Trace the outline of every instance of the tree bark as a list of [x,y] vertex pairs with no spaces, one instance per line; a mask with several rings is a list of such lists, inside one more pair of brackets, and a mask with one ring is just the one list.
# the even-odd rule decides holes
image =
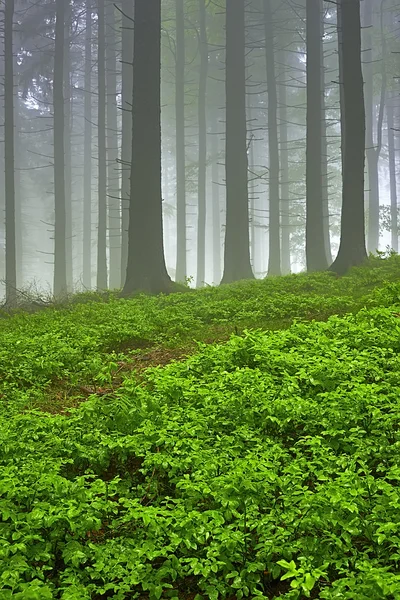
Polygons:
[[320,37],[321,41],[320,45],[321,57],[320,61],[321,69],[321,120],[322,132],[321,139],[322,187],[323,230],[325,250],[326,257],[328,265],[332,264],[333,260],[331,251],[329,213],[329,194],[328,171],[328,155],[327,132],[326,113],[325,90],[325,75],[324,52],[323,37],[324,39],[324,11],[322,5],[321,10],[320,29]]
[[110,258],[109,263],[109,288],[113,289],[121,287],[121,203],[120,198],[121,194],[118,159],[119,150],[118,145],[117,86],[116,45],[115,26],[114,0],[109,0],[106,7],[106,78],[107,100],[107,172],[108,194],[108,233]]
[[343,183],[343,193],[341,223],[341,235],[338,256],[328,269],[342,275],[352,266],[362,264],[366,258],[364,219],[365,214],[364,205],[364,175],[365,153],[365,118],[363,88],[363,80],[361,66],[361,36],[360,13],[360,0],[340,0],[341,5],[342,43],[342,58],[343,72],[339,78],[343,83],[343,92],[345,139]]
[[122,0],[122,7],[123,14],[122,19],[122,126],[121,156],[122,170],[122,184],[121,188],[122,204],[122,224],[121,261],[121,286],[125,283],[126,275],[128,248],[129,207],[130,189],[131,158],[132,140],[132,106],[133,74],[134,28],[133,16],[134,12],[134,2],[131,0]]
[[280,219],[279,156],[277,112],[277,91],[275,69],[274,44],[274,28],[270,0],[264,0],[264,21],[266,52],[267,84],[268,96],[268,136],[269,158],[269,244],[268,275],[281,275],[280,242]]
[[105,64],[105,5],[104,0],[97,0],[98,4],[98,234],[97,257],[97,289],[102,290],[107,289],[107,263],[106,240],[107,218],[107,178],[106,171],[107,167],[106,152],[106,87]]
[[92,88],[91,84],[92,54],[92,0],[86,0],[86,27],[85,50],[85,83],[84,112],[84,164],[83,217],[83,284],[86,289],[91,289],[92,284],[91,231],[92,171],[92,97],[91,92]]
[[187,274],[186,206],[185,179],[185,92],[184,88],[185,80],[185,45],[184,22],[184,0],[176,0],[176,84],[175,90],[176,94],[175,106],[176,112],[176,160],[177,214],[177,247],[176,282],[183,282]]
[[322,7],[321,0],[307,0],[306,7],[307,67],[307,124],[306,147],[306,260],[308,272],[325,270],[328,266],[325,250],[323,215],[322,169],[322,97],[323,89],[321,77],[322,73],[321,62],[321,46],[322,42],[321,33]]
[[[279,129],[281,178],[280,183],[281,221],[281,270],[283,275],[291,273],[290,252],[290,199],[289,166],[288,135],[287,110],[287,92],[285,80],[280,82],[279,91]],[[281,74],[284,75],[285,71],[284,67],[286,60],[286,54],[284,50],[280,50],[278,56],[278,60],[281,66]]]
[[389,168],[390,188],[390,202],[391,210],[390,208],[391,220],[391,248],[396,252],[398,252],[398,239],[397,192],[396,169],[396,155],[394,133],[393,96],[388,99],[387,106],[387,117],[388,139]]
[[63,87],[64,79],[63,73],[64,57],[65,0],[57,0],[56,7],[55,50],[53,93],[54,113],[54,178],[55,200],[55,226],[54,235],[55,239],[54,274],[54,296],[63,297],[67,292],[66,253],[66,213],[64,135],[65,130],[64,115],[64,91]]
[[64,144],[65,166],[65,195],[66,217],[66,266],[67,288],[68,292],[73,292],[73,246],[72,241],[73,237],[72,218],[72,169],[71,146],[71,69],[70,47],[71,7],[69,0],[65,0],[64,50],[64,66],[63,70],[64,84]]
[[[250,253],[252,270],[255,275],[256,271],[256,255],[255,251],[256,243],[255,236],[256,238],[255,215],[255,198],[257,186],[257,180],[254,174],[255,170],[255,154],[254,149],[255,139],[252,131],[251,130],[247,140],[248,152],[248,171],[250,174],[250,180],[248,183],[248,188],[250,199],[249,198],[250,224]],[[246,107],[247,120],[252,128],[253,121],[253,111],[252,94],[247,93],[247,109]],[[253,179],[255,183],[250,183]]]
[[211,175],[212,180],[211,184],[212,212],[212,231],[213,263],[213,281],[214,285],[219,285],[221,278],[221,221],[220,192],[219,188],[220,182],[219,171],[220,171],[218,162],[219,158],[218,116],[216,107],[212,112],[211,135],[211,154],[212,158]]
[[17,299],[16,288],[17,284],[16,277],[16,241],[15,218],[15,188],[14,139],[14,89],[13,29],[14,5],[14,0],[6,0],[5,5],[4,38],[5,66],[4,93],[5,143],[5,191],[6,243],[6,263],[5,267],[6,283],[6,303],[9,305],[15,305]]
[[[364,0],[365,51],[363,54],[364,58],[365,88],[366,132],[366,153],[368,169],[368,181],[369,185],[368,198],[368,226],[367,247],[369,252],[375,252],[379,247],[379,179],[378,170],[382,141],[383,113],[384,109],[386,86],[386,79],[382,70],[382,79],[381,94],[377,127],[377,141],[375,146],[374,139],[374,123],[375,119],[374,110],[375,105],[374,100],[373,71],[372,36],[371,30],[373,25],[373,17],[372,0]],[[384,60],[382,64],[384,68]]]
[[140,291],[152,293],[167,293],[175,288],[167,272],[164,254],[163,239],[161,180],[160,72],[161,68],[161,0],[135,0],[135,17],[132,117],[133,126],[132,147],[131,183],[128,248],[127,276],[122,295],[127,295]]
[[206,106],[208,64],[208,48],[205,0],[199,0],[199,35],[200,57],[200,73],[199,84],[198,107],[199,144],[198,157],[198,217],[197,240],[197,276],[196,287],[203,287],[205,279],[205,256],[206,234],[206,180],[207,158],[207,129]]
[[248,182],[247,174],[248,168],[246,135],[245,78],[245,17],[244,2],[228,2],[226,8],[226,185],[226,218],[224,260],[224,271],[221,283],[228,283],[239,280],[254,278],[250,260],[249,237]]

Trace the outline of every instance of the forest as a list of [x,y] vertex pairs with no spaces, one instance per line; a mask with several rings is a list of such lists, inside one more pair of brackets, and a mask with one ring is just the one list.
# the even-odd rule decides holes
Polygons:
[[394,0],[330,2],[317,0],[249,0],[224,4],[205,0],[121,1],[16,0],[5,2],[0,70],[5,92],[0,107],[4,143],[0,144],[0,201],[4,218],[0,220],[0,275],[5,302],[13,306],[31,290],[54,298],[80,291],[121,289],[125,295],[140,290],[168,292],[186,283],[194,288],[305,270],[312,272],[330,269],[340,274],[386,246],[398,251],[398,219],[396,177],[399,122],[398,77],[398,8]]
[[397,193],[400,117],[400,6],[393,0],[1,0],[0,81],[3,85],[0,103],[0,323],[0,600],[235,600],[263,598],[289,600],[396,600],[400,599],[400,269]]

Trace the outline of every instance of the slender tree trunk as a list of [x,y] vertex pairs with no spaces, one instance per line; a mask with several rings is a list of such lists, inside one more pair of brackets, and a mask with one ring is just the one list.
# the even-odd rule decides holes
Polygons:
[[[21,173],[16,165],[14,176],[15,188],[15,233],[16,255],[16,288],[21,289],[23,282],[23,247],[24,225],[22,215]],[[15,75],[18,73],[17,68],[18,64],[16,55],[14,55],[14,155],[17,160],[15,161],[22,165],[24,149],[21,143],[20,133],[20,105],[18,93],[18,79]],[[15,34],[14,39],[15,42]]]
[[116,48],[114,0],[109,0],[106,9],[106,59],[107,63],[106,78],[107,100],[107,169],[108,191],[109,250],[110,254],[109,275],[109,285],[110,289],[120,288],[121,284],[121,205],[120,197],[121,195],[118,158],[119,151],[118,147],[117,82]]
[[214,285],[219,285],[221,278],[221,231],[220,198],[219,187],[220,183],[219,172],[219,166],[218,162],[219,158],[218,116],[216,107],[211,114],[212,118],[211,129],[211,151],[212,159],[211,176],[212,180],[211,184],[212,210],[212,221],[213,273],[213,281]]
[[135,24],[132,115],[133,122],[131,184],[128,257],[126,282],[122,294],[128,295],[140,290],[152,293],[166,293],[173,290],[175,286],[168,275],[165,263],[163,240],[161,182],[161,133],[160,110],[161,33],[161,0],[135,0]]
[[245,69],[245,17],[244,2],[228,2],[226,8],[226,190],[227,196],[226,207],[226,220],[224,258],[224,271],[221,283],[229,283],[237,280],[254,278],[250,260],[249,236],[248,184],[247,173],[248,169],[246,136]]
[[322,130],[321,141],[322,185],[322,197],[323,219],[323,229],[325,252],[328,265],[332,264],[333,260],[331,250],[330,234],[329,211],[329,194],[328,171],[328,155],[327,132],[326,112],[325,91],[325,75],[324,52],[323,37],[324,39],[324,11],[321,5],[320,34],[320,43],[321,57],[320,61],[321,69],[321,123]]
[[364,174],[365,152],[365,119],[363,89],[363,80],[361,68],[361,36],[360,13],[360,0],[340,0],[341,6],[343,77],[342,76],[343,88],[345,139],[342,212],[341,219],[341,235],[338,255],[329,269],[339,274],[343,274],[352,266],[362,264],[367,257],[365,245],[364,214]]
[[387,117],[388,139],[389,168],[390,186],[390,203],[391,207],[390,211],[391,215],[391,248],[396,252],[398,252],[398,230],[397,207],[397,193],[396,170],[396,157],[394,135],[393,95],[388,99],[387,106]]
[[4,38],[5,63],[4,98],[5,136],[5,191],[6,209],[5,213],[6,217],[6,303],[10,305],[15,305],[17,299],[16,290],[17,283],[16,278],[16,242],[15,219],[15,184],[14,175],[15,171],[14,156],[14,83],[13,32],[14,0],[6,0],[5,5]]
[[[380,147],[374,145],[374,132],[375,110],[373,76],[372,31],[373,21],[373,15],[372,0],[364,0],[364,19],[365,45],[363,54],[365,81],[365,100],[366,122],[366,154],[368,169],[368,226],[367,247],[369,252],[376,252],[379,246],[379,186],[378,167],[380,151]],[[378,122],[377,137],[381,135]]]
[[328,266],[325,250],[323,218],[322,167],[322,92],[323,88],[321,78],[321,31],[322,7],[321,0],[307,0],[306,6],[307,38],[307,108],[306,177],[306,252],[307,271],[311,272],[325,270]]
[[280,186],[281,216],[281,270],[283,275],[291,273],[290,252],[290,199],[289,166],[288,136],[287,109],[287,92],[284,74],[285,72],[284,66],[286,62],[286,54],[284,50],[280,50],[278,56],[283,81],[280,82],[279,89],[279,130],[280,152],[281,182]]
[[269,246],[268,275],[281,275],[280,258],[280,221],[279,158],[278,134],[277,115],[277,93],[275,69],[274,46],[274,28],[270,0],[264,0],[264,17],[266,48],[267,83],[268,97],[268,136],[269,158]]
[[337,30],[338,52],[339,83],[340,126],[341,132],[341,165],[342,183],[343,181],[345,146],[346,148],[345,139],[346,129],[344,119],[345,114],[344,99],[344,94],[343,75],[344,71],[343,58],[343,37],[342,14],[342,6],[341,2],[337,2],[336,6],[337,14]]
[[66,211],[64,137],[65,128],[64,117],[64,79],[63,75],[64,55],[65,0],[57,0],[56,8],[55,50],[53,95],[54,109],[54,177],[55,203],[55,232],[54,283],[54,295],[58,297],[64,296],[67,292],[66,263]]
[[71,146],[71,71],[70,45],[71,7],[69,0],[65,0],[64,50],[64,66],[63,70],[64,82],[64,144],[65,166],[65,196],[66,218],[66,266],[67,288],[68,292],[73,292],[73,247],[72,240],[73,236],[72,229],[72,169]]
[[162,190],[163,212],[163,225],[164,245],[164,249],[166,264],[168,267],[171,263],[171,257],[170,259],[171,251],[171,215],[166,210],[166,205],[170,205],[170,187],[169,164],[169,152],[167,148],[164,155],[162,153]]
[[[394,108],[397,104],[396,99],[399,96],[393,91],[388,94],[386,106],[387,126],[388,148],[389,174],[390,200],[391,228],[391,248],[398,253],[398,219],[397,192],[396,169],[396,149],[394,133],[395,128],[394,121]],[[381,27],[383,64],[385,65],[389,57],[383,26],[384,15],[383,11],[384,1],[381,2]],[[395,10],[388,10],[386,14],[386,27],[391,28],[395,20]]]
[[97,289],[107,289],[107,263],[106,240],[107,218],[107,179],[106,170],[107,166],[106,155],[106,87],[105,64],[105,7],[104,0],[97,0],[98,4],[98,235],[97,258]]
[[200,56],[200,73],[199,86],[198,109],[199,142],[198,165],[198,217],[197,240],[197,278],[196,287],[203,287],[205,279],[205,256],[206,234],[206,180],[207,158],[207,131],[206,108],[207,81],[208,69],[208,46],[206,22],[206,11],[205,0],[199,0],[200,29],[199,34]]
[[134,4],[133,0],[122,0],[122,7],[123,14],[122,19],[122,126],[121,158],[122,168],[122,187],[121,191],[122,201],[122,232],[121,255],[121,284],[124,285],[126,276],[128,247],[129,205],[130,191],[130,185],[132,137],[132,111],[133,69],[134,34],[133,30],[134,26],[133,20]]
[[92,286],[91,231],[92,171],[92,96],[91,92],[92,88],[91,72],[92,66],[92,0],[86,0],[86,27],[85,50],[85,87],[84,110],[84,188],[83,221],[83,286],[90,290]]
[[[247,140],[248,152],[250,180],[254,180],[254,184],[249,182],[248,187],[250,199],[249,203],[250,219],[250,253],[252,270],[254,274],[256,273],[255,262],[255,258],[256,258],[254,250],[255,246],[255,198],[257,186],[257,181],[254,174],[255,170],[254,144],[255,142],[254,135],[251,130]],[[252,95],[247,93],[247,106],[246,110],[247,116],[247,120],[253,127],[253,110]]]
[[[0,212],[3,216],[0,220],[0,278],[5,280],[5,238],[6,234],[5,225],[5,169],[1,167],[0,172]],[[5,75],[5,66],[4,35],[0,37],[0,77],[2,81],[4,81]],[[5,151],[5,143],[0,144],[0,164],[4,165]],[[5,120],[4,108],[4,102],[0,102],[0,122],[3,124]]]
[[185,93],[184,89],[185,77],[185,46],[184,23],[184,0],[176,0],[176,98],[175,102],[176,114],[176,165],[177,207],[177,247],[176,282],[183,282],[187,273],[186,206],[185,179]]

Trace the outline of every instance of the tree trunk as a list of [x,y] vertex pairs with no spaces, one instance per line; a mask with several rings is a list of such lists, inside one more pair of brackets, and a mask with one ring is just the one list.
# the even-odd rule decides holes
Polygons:
[[212,159],[211,176],[212,180],[211,184],[212,210],[212,228],[213,268],[213,281],[214,285],[219,285],[221,278],[221,231],[220,198],[219,187],[220,183],[219,172],[219,148],[218,125],[218,119],[217,110],[215,107],[212,112],[211,135],[211,151]]
[[338,255],[329,269],[339,274],[343,274],[352,266],[362,264],[367,257],[365,245],[364,214],[364,175],[365,153],[365,119],[363,89],[363,80],[361,68],[361,47],[360,0],[341,0],[342,47],[343,71],[341,78],[343,85],[345,139],[342,210],[341,219],[341,235]]
[[106,155],[106,91],[105,68],[105,7],[104,0],[97,0],[98,4],[98,235],[97,258],[97,289],[102,290],[107,289],[107,263],[106,240],[107,218],[107,179],[106,170],[107,166]]
[[[280,83],[279,90],[279,130],[280,152],[281,181],[280,185],[281,219],[281,270],[283,275],[291,273],[290,252],[290,199],[289,166],[288,135],[287,110],[287,93],[286,84],[283,77]],[[278,56],[278,60],[281,66],[281,73],[283,76],[285,72],[286,53],[280,49]]]
[[5,143],[5,200],[6,232],[6,303],[9,305],[15,305],[17,299],[16,292],[16,241],[15,218],[15,188],[14,139],[14,83],[13,32],[14,0],[6,0],[5,5],[4,38],[5,66],[4,93]]
[[120,198],[121,194],[118,159],[118,148],[117,81],[116,48],[114,0],[109,0],[106,10],[106,60],[107,64],[106,77],[107,101],[107,171],[108,193],[108,226],[110,259],[109,264],[109,288],[113,289],[121,287],[121,203]]
[[306,260],[308,272],[325,270],[328,266],[325,250],[323,214],[322,171],[322,98],[323,88],[321,78],[322,73],[321,64],[321,46],[322,42],[321,33],[322,7],[321,0],[307,0],[306,6],[307,42],[307,124],[306,147]]
[[[21,172],[16,164],[14,173],[15,195],[15,235],[16,257],[16,285],[17,289],[21,288],[23,284],[23,265],[24,267],[23,252],[24,224],[22,216]],[[21,128],[20,121],[20,102],[18,92],[18,55],[14,50],[14,156],[19,164],[23,164],[24,148],[21,141],[20,132]],[[13,45],[15,48],[16,36],[14,33],[13,38]]]
[[[368,169],[368,227],[367,246],[368,252],[376,252],[379,246],[379,184],[378,167],[380,151],[379,142],[377,146],[374,145],[374,131],[375,112],[373,70],[372,37],[373,15],[372,4],[372,0],[364,0],[364,22],[365,40],[363,56],[364,65],[365,91],[366,131],[366,154]],[[381,130],[379,133],[379,122],[378,125],[377,137],[381,136]]]
[[345,135],[346,131],[344,119],[345,112],[344,101],[344,95],[343,74],[344,70],[343,59],[343,38],[342,15],[342,11],[341,2],[338,2],[336,6],[337,14],[337,32],[338,54],[339,82],[339,102],[340,110],[341,150],[341,165],[342,183],[343,181],[345,146]]
[[131,183],[127,276],[122,295],[128,295],[138,291],[157,293],[172,291],[175,287],[167,272],[165,261],[163,243],[161,180],[161,137],[160,104],[161,36],[161,0],[135,0],[135,21],[132,120],[133,121]]
[[[254,147],[255,141],[253,132],[251,130],[247,140],[248,152],[248,158],[249,162],[248,167],[248,171],[250,174],[250,180],[248,183],[248,187],[250,199],[249,203],[250,219],[250,253],[252,270],[255,275],[256,272],[256,265],[255,260],[256,256],[255,251],[255,230],[256,232],[255,223],[255,196],[257,192],[257,179],[255,175],[255,158]],[[250,129],[253,125],[253,111],[252,94],[247,93],[247,109],[246,107],[247,120],[250,124]]]
[[322,188],[323,229],[325,252],[328,265],[332,264],[333,260],[331,250],[330,235],[329,212],[329,193],[328,170],[328,155],[327,132],[326,113],[325,90],[325,79],[324,48],[323,42],[324,34],[324,12],[322,5],[320,24],[320,43],[321,57],[320,61],[321,69],[321,121],[322,133],[321,140]]
[[269,244],[268,275],[281,275],[280,242],[280,220],[279,159],[278,133],[277,116],[277,91],[275,69],[274,46],[274,28],[270,0],[264,0],[264,17],[266,48],[267,86],[268,94],[268,136],[269,158]]
[[221,283],[228,283],[239,280],[254,278],[250,260],[249,236],[248,184],[247,173],[248,169],[246,136],[245,79],[245,17],[244,2],[228,2],[226,8],[226,185],[226,218],[224,260],[224,271]]
[[175,102],[176,114],[176,161],[177,215],[177,247],[176,282],[183,282],[187,274],[186,205],[185,178],[186,180],[185,167],[185,93],[184,89],[185,77],[185,46],[184,23],[184,0],[176,0],[176,98]]
[[197,240],[197,278],[196,287],[203,287],[205,279],[205,256],[206,234],[206,180],[207,158],[207,133],[206,110],[207,79],[208,71],[208,46],[206,22],[206,11],[205,0],[199,0],[199,12],[200,20],[199,35],[200,57],[200,74],[199,85],[198,108],[199,141],[198,162],[198,217]]
[[64,91],[63,87],[64,79],[63,75],[64,55],[65,0],[57,0],[56,7],[55,50],[53,93],[54,111],[54,179],[55,201],[55,226],[54,235],[55,239],[54,274],[54,296],[63,297],[67,292],[66,263],[66,211],[64,137],[65,128],[64,117]]
[[68,292],[73,292],[73,246],[72,241],[73,237],[72,220],[72,169],[71,146],[71,68],[70,47],[71,9],[69,0],[65,0],[64,50],[64,67],[63,71],[64,83],[64,138],[65,172],[65,196],[66,218],[66,266],[67,288]]
[[387,117],[388,139],[389,169],[390,184],[391,226],[391,248],[396,252],[398,252],[398,229],[397,206],[397,193],[396,170],[396,153],[394,137],[394,126],[393,103],[394,97],[392,96],[388,98],[387,107]]
[[122,0],[122,9],[123,13],[122,20],[122,125],[121,157],[122,169],[122,184],[121,188],[122,204],[122,231],[121,254],[121,286],[125,283],[126,275],[128,248],[129,207],[130,189],[131,157],[132,141],[132,103],[133,77],[134,25],[133,21],[134,3],[132,0]]
[[86,27],[85,50],[85,74],[84,123],[84,188],[83,192],[84,196],[83,205],[83,284],[86,289],[91,289],[92,284],[91,235],[91,211],[92,189],[92,97],[91,93],[92,45],[92,0],[86,0]]

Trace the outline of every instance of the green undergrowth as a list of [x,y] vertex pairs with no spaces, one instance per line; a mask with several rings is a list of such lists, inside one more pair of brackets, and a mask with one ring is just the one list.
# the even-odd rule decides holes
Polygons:
[[226,340],[231,333],[241,331],[245,328],[279,329],[290,325],[294,319],[326,319],[329,315],[356,312],[371,301],[371,293],[375,288],[399,279],[400,271],[400,256],[394,255],[387,258],[371,258],[366,266],[353,269],[348,276],[339,278],[333,273],[300,274],[249,281],[181,293],[151,297],[143,294],[132,299],[120,298],[114,293],[77,295],[73,302],[46,308],[32,314],[21,311],[11,314],[3,310],[0,322],[0,397],[2,409],[11,410],[44,406],[59,382],[67,382],[67,386],[110,384],[119,362],[143,349],[159,347],[193,349],[193,341]]
[[[109,299],[7,318],[0,322],[0,389],[3,395],[0,416],[0,600],[96,600],[112,598],[117,600],[282,598],[286,600],[317,598],[324,600],[395,600],[400,597],[400,430],[400,288],[397,256],[356,270],[340,280],[327,273],[237,284],[185,294],[127,300]],[[24,409],[39,399],[57,376],[74,383],[90,375],[105,384],[122,352],[117,346],[166,344],[170,333],[177,342],[209,335],[224,324],[217,316],[247,328],[223,344],[197,342],[197,352],[185,360],[146,370],[140,379],[127,372],[119,384],[102,395],[93,394],[68,416]],[[280,331],[249,328],[260,319],[267,324],[285,321],[287,328]],[[311,315],[326,321],[303,322]],[[351,311],[342,317],[328,312]]]

